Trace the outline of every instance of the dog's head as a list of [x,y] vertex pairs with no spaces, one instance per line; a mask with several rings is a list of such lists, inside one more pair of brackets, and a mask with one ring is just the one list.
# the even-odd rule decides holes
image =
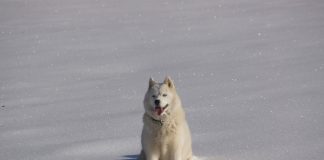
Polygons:
[[149,83],[149,87],[146,93],[144,101],[144,105],[146,113],[156,118],[160,118],[160,116],[164,115],[170,110],[171,110],[174,105],[175,101],[174,99],[178,96],[177,95],[174,84],[170,77],[166,77],[163,83],[159,83],[154,81],[151,77]]

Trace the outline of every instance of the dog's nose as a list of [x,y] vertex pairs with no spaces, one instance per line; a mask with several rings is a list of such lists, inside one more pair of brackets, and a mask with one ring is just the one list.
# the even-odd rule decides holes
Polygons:
[[154,101],[155,105],[159,105],[160,104],[160,100],[156,100]]

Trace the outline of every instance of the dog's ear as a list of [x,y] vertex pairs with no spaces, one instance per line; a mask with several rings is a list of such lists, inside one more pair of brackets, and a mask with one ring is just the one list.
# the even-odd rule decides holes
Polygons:
[[150,88],[157,83],[152,79],[154,78],[150,77],[149,82],[149,88]]
[[167,76],[164,81],[163,83],[167,85],[168,85],[169,88],[175,88],[175,86],[172,80],[169,76]]

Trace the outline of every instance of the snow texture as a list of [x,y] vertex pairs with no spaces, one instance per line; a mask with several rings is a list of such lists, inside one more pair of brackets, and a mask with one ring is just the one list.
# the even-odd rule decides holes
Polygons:
[[160,81],[169,74],[174,80],[182,99],[192,134],[194,155],[213,160],[324,160],[324,0],[164,0],[160,1],[146,0],[0,0],[0,155],[0,160],[135,160],[140,150],[140,135],[142,127],[143,99],[150,75]]

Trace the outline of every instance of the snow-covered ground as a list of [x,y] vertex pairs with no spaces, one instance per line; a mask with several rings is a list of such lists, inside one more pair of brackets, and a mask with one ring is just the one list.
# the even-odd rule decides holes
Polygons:
[[165,75],[170,75],[174,79],[185,108],[193,137],[193,147],[195,155],[212,159],[245,160],[324,160],[324,0],[164,0],[160,1],[148,0],[0,0],[0,160],[134,160],[140,149],[141,116],[143,112],[142,101],[150,76],[161,81]]

